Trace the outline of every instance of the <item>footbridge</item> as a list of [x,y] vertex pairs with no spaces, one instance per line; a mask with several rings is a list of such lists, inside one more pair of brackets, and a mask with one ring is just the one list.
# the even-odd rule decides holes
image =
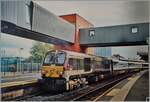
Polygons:
[[30,0],[26,0],[24,1],[2,1],[1,12],[2,10],[1,28],[1,32],[7,34],[9,34],[22,37],[40,41],[54,44],[63,47],[58,47],[60,48],[67,48],[65,47],[66,45],[68,50],[69,49],[76,51],[81,51],[82,47],[84,49],[88,47],[92,47],[113,46],[120,46],[141,45],[147,45],[147,40],[149,36],[149,23],[147,22],[132,24],[112,26],[99,27],[95,27],[90,23],[82,17],[76,14],[68,15],[66,15],[59,17],[47,10]]
[[81,46],[96,47],[116,46],[125,46],[142,45],[147,45],[147,41],[149,34],[149,23],[138,23],[136,24],[132,24],[122,25],[112,26],[100,27],[90,28],[80,29],[80,44]]

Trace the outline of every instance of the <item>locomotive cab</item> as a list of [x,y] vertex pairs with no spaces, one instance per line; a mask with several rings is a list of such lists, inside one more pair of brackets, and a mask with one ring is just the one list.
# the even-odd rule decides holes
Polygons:
[[66,57],[66,53],[62,51],[52,50],[54,51],[49,51],[46,55],[43,61],[42,69],[41,70],[41,74],[43,81],[43,86],[44,90],[49,91],[64,91],[66,87],[65,82],[66,84],[66,81],[64,77],[63,79],[64,70],[65,72],[64,68],[65,70],[64,66]]
[[57,50],[55,51],[51,51],[47,53],[44,59],[41,73],[42,74],[42,78],[61,78],[64,72],[64,66],[66,55],[66,53],[61,51],[62,52],[57,52]]

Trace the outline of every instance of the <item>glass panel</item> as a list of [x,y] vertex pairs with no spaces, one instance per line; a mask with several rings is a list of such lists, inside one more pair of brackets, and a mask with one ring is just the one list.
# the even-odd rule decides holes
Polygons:
[[50,53],[46,55],[45,59],[43,64],[45,65],[46,64],[50,64],[54,63],[54,59],[55,55],[54,53]]
[[73,69],[76,70],[77,70],[77,60],[75,59],[73,59]]
[[55,52],[51,52],[47,54],[44,60],[43,66],[44,65],[49,65],[53,64],[58,65],[63,65],[65,61],[65,55],[67,54],[63,53],[59,53],[55,54]]
[[77,60],[77,68],[79,71],[80,67],[80,60],[79,59],[75,59]]
[[63,65],[65,61],[65,54],[63,53],[58,53],[56,56],[55,60],[55,64],[59,65]]
[[69,67],[73,69],[73,70],[77,70],[78,68],[78,64],[77,59],[71,58],[69,60]]
[[80,68],[78,69],[84,69],[84,61],[80,59]]
[[30,23],[30,18],[29,14],[30,8],[29,10],[29,5],[26,4],[25,8],[26,12],[26,23]]
[[69,67],[73,68],[73,59],[71,57],[69,60]]
[[90,71],[91,67],[91,59],[89,58],[85,58],[84,61],[84,66],[85,70],[84,68],[85,71]]

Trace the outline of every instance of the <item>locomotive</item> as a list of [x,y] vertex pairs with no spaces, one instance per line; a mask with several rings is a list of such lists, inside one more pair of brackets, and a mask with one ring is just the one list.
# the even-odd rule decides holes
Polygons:
[[107,77],[112,77],[112,76],[128,72],[134,70],[139,70],[139,68],[142,68],[142,63],[136,62],[138,63],[133,62],[121,61],[114,60],[104,57],[97,56],[80,53],[70,51],[62,50],[52,50],[48,52],[47,52],[43,61],[42,67],[41,70],[41,75],[43,83],[43,87],[46,91],[57,92],[67,91],[72,90],[76,88],[85,86],[86,84],[91,83],[98,81]]

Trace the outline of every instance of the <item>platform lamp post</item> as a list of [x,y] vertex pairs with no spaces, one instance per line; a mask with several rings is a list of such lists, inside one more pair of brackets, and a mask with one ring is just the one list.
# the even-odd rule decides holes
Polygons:
[[19,59],[20,64],[20,68],[23,74],[24,74],[24,70],[21,65],[21,62],[22,52],[24,48],[20,48],[19,50],[20,54],[20,61]]
[[[150,63],[150,41],[149,40],[150,40],[150,33],[149,33],[149,37],[147,38],[147,44],[148,44],[148,63]],[[150,66],[149,66],[149,98],[150,98]],[[150,26],[149,26],[149,32],[150,32]],[[149,3],[149,7],[150,7],[150,2],[148,2]],[[149,10],[149,15],[150,15],[150,10]],[[150,20],[150,16],[149,16],[149,20]],[[149,64],[148,65],[149,65]]]
[[[149,99],[150,97],[150,64],[149,66],[150,62],[150,40],[149,42],[150,38],[148,36],[147,40],[148,48],[148,61],[149,65],[148,63],[149,67]],[[150,27],[149,30],[150,32]]]

